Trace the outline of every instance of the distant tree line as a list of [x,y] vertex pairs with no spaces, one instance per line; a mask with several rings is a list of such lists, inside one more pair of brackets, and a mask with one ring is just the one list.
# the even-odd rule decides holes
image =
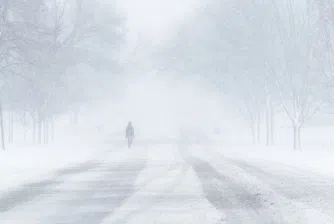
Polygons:
[[229,0],[225,1],[211,0],[197,10],[194,17],[182,26],[172,42],[163,49],[161,57],[169,60],[162,60],[163,65],[172,70],[176,69],[190,75],[200,75],[205,77],[233,102],[247,122],[255,143],[260,143],[263,123],[265,123],[264,130],[266,134],[265,143],[270,145],[275,143],[275,115],[279,113],[285,113],[291,121],[292,131],[294,141],[293,145],[295,149],[299,149],[301,144],[301,130],[304,125],[311,117],[325,106],[333,105],[334,76],[333,69],[334,52],[333,47],[334,39],[333,35],[334,27],[334,0],[303,0],[299,1],[287,0]]
[[[112,6],[111,2],[106,6],[98,1],[86,0],[0,0],[0,113],[1,145],[4,149],[6,141],[11,143],[15,141],[15,130],[20,129],[24,139],[37,143],[46,143],[53,139],[55,121],[58,116],[66,114],[71,116],[74,123],[81,106],[91,99],[99,89],[98,87],[107,81],[111,81],[113,75],[118,73],[120,69],[118,58],[120,49],[124,34],[123,19]],[[98,74],[109,74],[110,78],[103,76]]]

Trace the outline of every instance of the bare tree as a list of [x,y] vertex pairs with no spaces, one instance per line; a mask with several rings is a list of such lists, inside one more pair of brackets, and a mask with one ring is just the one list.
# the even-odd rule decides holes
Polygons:
[[300,145],[300,131],[302,126],[320,109],[325,98],[324,83],[328,76],[330,55],[326,54],[326,32],[319,32],[321,28],[309,0],[295,2],[291,0],[278,1],[274,0],[270,1],[257,0],[251,1],[237,0],[235,1],[211,1],[198,17],[184,28],[176,38],[176,42],[166,51],[169,58],[168,67],[181,68],[191,75],[198,73],[212,81],[227,94],[234,99],[250,125],[254,138],[258,140],[260,125],[256,125],[265,113],[266,133],[266,145],[274,143],[274,116],[281,107],[285,111],[292,123],[294,140],[294,148],[298,149]]
[[[42,142],[42,135],[43,129],[46,137],[50,133],[49,128],[54,127],[54,117],[63,113],[68,113],[70,109],[88,99],[87,95],[92,94],[89,90],[103,82],[102,78],[92,74],[85,83],[73,82],[68,82],[69,68],[76,68],[80,63],[106,72],[116,72],[118,64],[117,59],[123,36],[122,23],[122,18],[113,11],[97,2],[84,0],[70,1],[46,0],[30,0],[16,1],[0,0],[0,75],[0,96],[2,109],[19,114],[24,114],[23,125],[30,124],[35,132],[34,137],[39,136],[37,141]],[[80,77],[79,70],[74,71],[79,81]],[[31,114],[29,122],[25,116]],[[12,124],[10,131],[15,132]],[[27,91],[19,91],[23,89]]]
[[191,75],[200,74],[212,82],[224,95],[228,95],[233,98],[236,105],[242,113],[250,126],[251,132],[256,142],[260,142],[260,131],[262,116],[266,114],[266,145],[274,143],[274,121],[275,107],[277,107],[277,102],[275,82],[271,73],[273,65],[272,55],[275,48],[272,44],[272,40],[276,34],[270,29],[274,19],[272,15],[273,9],[270,3],[261,0],[253,1],[238,0],[236,1],[225,1],[224,3],[217,1],[212,1],[208,3],[207,7],[201,8],[196,18],[180,31],[174,44],[167,49],[168,61],[168,67],[175,68],[175,67],[182,68],[184,72]]
[[277,6],[277,17],[281,50],[276,53],[279,66],[276,70],[277,85],[279,92],[282,104],[286,112],[292,123],[294,140],[294,148],[299,150],[300,146],[301,129],[307,120],[311,118],[314,114],[320,110],[325,97],[324,88],[324,60],[326,56],[324,54],[323,36],[319,35],[317,27],[314,18],[310,13],[309,8],[306,3],[302,7],[294,5],[292,1],[288,0],[283,4]]

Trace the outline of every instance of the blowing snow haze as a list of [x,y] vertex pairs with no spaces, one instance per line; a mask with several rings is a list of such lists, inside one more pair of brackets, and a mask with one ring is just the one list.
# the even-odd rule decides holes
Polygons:
[[146,36],[150,41],[157,42],[163,42],[170,38],[174,33],[178,31],[178,28],[184,21],[189,19],[194,11],[195,8],[198,4],[198,0],[187,0],[180,2],[176,0],[167,1],[163,0],[156,0],[158,1],[150,0],[136,1],[136,2],[129,0],[120,1],[120,7],[126,15],[128,27],[133,32],[130,34],[135,35],[139,33]]
[[274,0],[270,1],[256,0],[168,0],[0,0],[0,149],[0,172],[2,180],[0,188],[0,223],[79,224],[144,223],[273,224],[334,224],[334,150],[333,137],[334,125],[333,106],[334,18],[334,0]]

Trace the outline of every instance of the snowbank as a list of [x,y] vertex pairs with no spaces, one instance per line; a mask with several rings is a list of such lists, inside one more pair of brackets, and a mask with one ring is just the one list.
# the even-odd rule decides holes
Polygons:
[[[250,167],[261,168],[271,174],[277,172],[273,175],[273,179],[278,174],[284,177],[286,175],[292,177],[297,180],[302,179],[312,182],[315,175],[309,175],[316,166],[312,167],[304,166],[307,162],[306,156],[297,161],[295,167],[290,167],[294,162],[292,160],[285,162],[284,157],[290,155],[288,151],[285,151],[286,154],[278,152],[276,155],[269,156],[270,154],[260,149],[255,150],[254,156],[250,156],[241,149],[236,149],[233,151],[224,148],[224,153],[220,154],[222,150],[220,147],[214,149],[218,150],[209,152],[211,147],[206,148],[198,145],[189,148],[192,155],[204,161],[208,162],[218,173],[224,177],[222,182],[217,181],[216,188],[221,189],[227,200],[235,201],[242,209],[224,210],[229,218],[237,216],[238,222],[244,223],[254,223],[258,220],[264,220],[269,223],[273,223],[277,222],[282,223],[333,223],[332,210],[327,209],[327,205],[320,200],[315,200],[314,204],[309,202],[310,198],[304,201],[294,197],[290,197],[278,190],[283,186],[288,186],[288,191],[300,192],[301,188],[313,188],[308,185],[291,185],[288,180],[276,179],[272,182],[264,177],[258,176],[253,172],[248,170],[244,170],[243,166],[238,165],[240,161],[245,161]],[[254,220],[248,220],[250,216],[251,206],[256,206],[256,202],[262,204],[262,208],[256,211],[256,216],[253,216]],[[325,182],[327,178],[319,178],[321,182]],[[252,195],[256,195],[256,200],[252,199]],[[250,207],[247,207],[247,203],[251,203]],[[215,178],[215,173],[213,180],[219,180]],[[303,168],[306,172],[301,172]],[[259,221],[256,223],[261,223],[264,221]],[[317,172],[322,170],[316,169]],[[316,198],[316,195],[311,196]]]
[[64,138],[56,143],[46,145],[32,146],[10,146],[4,151],[0,151],[0,170],[1,180],[0,193],[2,193],[25,183],[35,181],[49,177],[54,172],[60,169],[88,161],[98,157],[102,153],[109,149],[101,143],[97,144],[97,139],[89,138],[83,136],[79,137],[79,134],[77,137],[73,137]]
[[280,170],[285,167],[290,169],[293,168],[303,170],[310,172],[319,174],[329,176],[334,178],[334,150],[330,149],[321,148],[321,150],[306,148],[302,150],[298,151],[289,148],[277,147],[246,146],[242,147],[236,147],[220,145],[216,145],[212,148],[221,153],[226,157],[231,159],[247,161],[255,165],[259,165],[263,166],[267,168],[280,169]]

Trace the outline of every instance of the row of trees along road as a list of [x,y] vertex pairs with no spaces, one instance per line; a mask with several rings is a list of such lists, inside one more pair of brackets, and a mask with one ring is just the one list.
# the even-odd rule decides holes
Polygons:
[[291,122],[295,150],[299,149],[301,140],[301,130],[304,124],[325,105],[330,103],[333,79],[332,63],[333,59],[333,25],[334,19],[333,0],[322,1],[310,0],[295,1],[291,0],[229,0],[225,1],[211,0],[197,11],[192,19],[183,25],[172,43],[164,48],[161,57],[170,59],[163,62],[167,68],[182,70],[191,75],[198,74],[204,76],[209,80],[233,101],[247,121],[255,144],[260,142],[261,122],[265,122],[266,145],[274,144],[275,138],[275,113],[285,113]]
[[[98,85],[106,81],[104,77],[96,75],[108,73],[112,75],[118,71],[118,65],[117,59],[123,36],[123,20],[110,5],[106,6],[98,1],[90,0],[0,0],[0,115],[1,145],[4,150],[6,141],[13,142],[15,130],[21,127],[24,137],[35,143],[46,143],[54,137],[54,124],[57,117],[64,114],[77,114],[81,105],[90,99],[90,94],[98,89]],[[84,76],[83,71],[89,68],[99,72]],[[29,136],[26,136],[29,129]]]

